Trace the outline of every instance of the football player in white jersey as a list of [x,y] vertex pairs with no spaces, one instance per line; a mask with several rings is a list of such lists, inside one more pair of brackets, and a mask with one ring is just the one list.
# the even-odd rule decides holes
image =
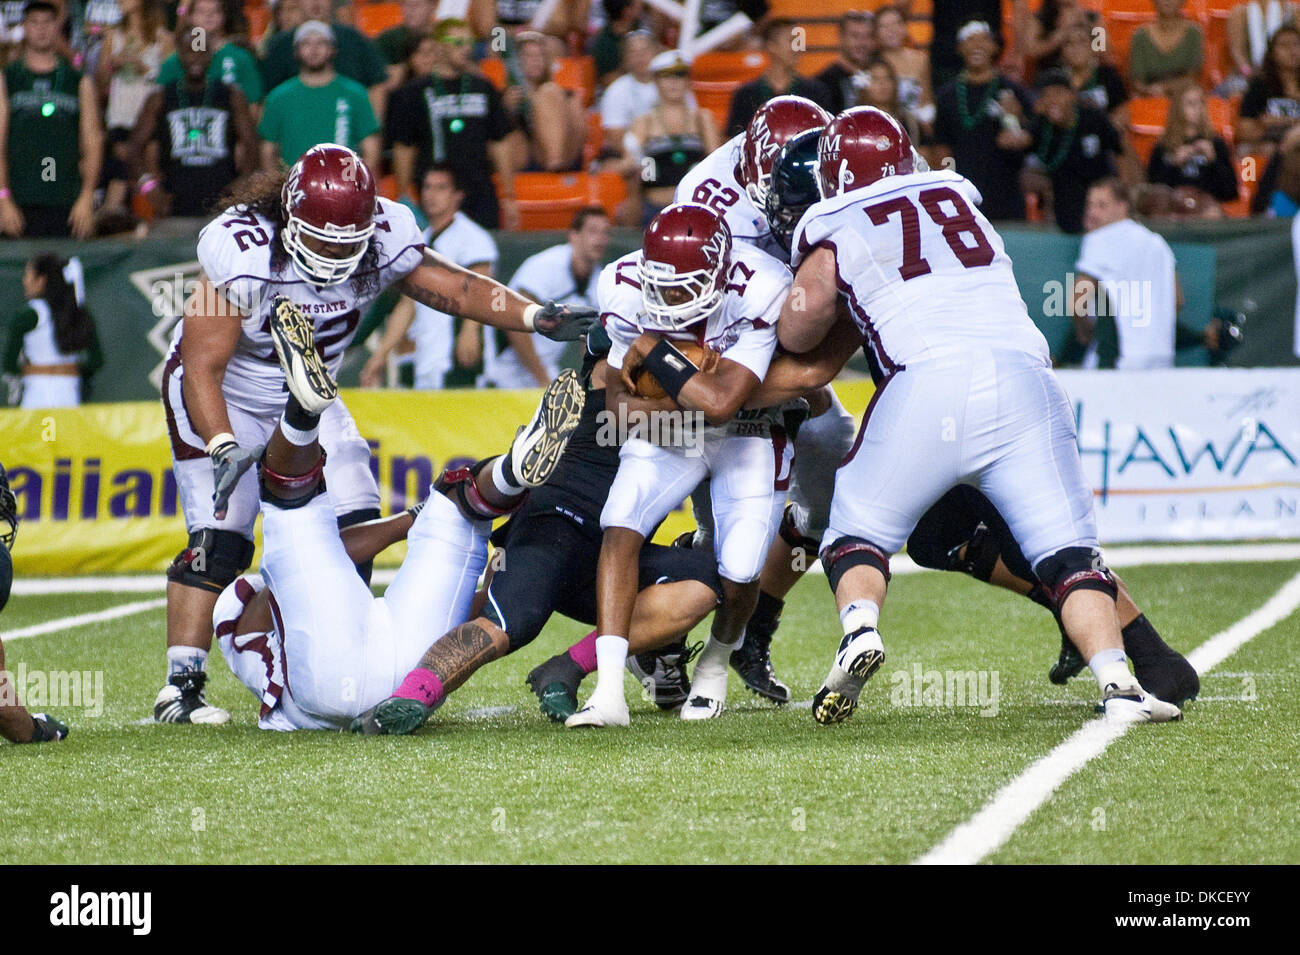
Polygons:
[[[261,176],[199,235],[198,254],[202,272],[179,325],[164,372],[163,399],[181,504],[191,538],[168,570],[168,680],[155,702],[155,719],[165,722],[227,722],[230,715],[204,701],[205,666],[215,598],[251,561],[258,497],[255,477],[247,473],[284,410],[286,382],[278,362],[271,318],[276,297],[286,297],[310,317],[316,351],[295,361],[288,370],[300,392],[310,397],[306,412],[322,415],[322,445],[328,454],[331,500],[343,525],[378,516],[378,492],[369,470],[369,448],[337,397],[332,377],[367,305],[386,287],[396,283],[404,294],[431,307],[510,330],[528,330],[563,339],[581,336],[595,319],[595,310],[530,302],[491,279],[463,270],[426,249],[409,209],[377,196],[367,166],[348,148],[327,143],[307,151],[285,177]],[[507,456],[494,467],[493,475],[503,486],[522,487],[526,477]]]
[[[437,639],[450,627],[465,620],[487,558],[487,543],[492,521],[521,503],[524,489],[503,493],[492,476],[494,461],[446,472],[422,505],[388,519],[339,529],[324,475],[327,459],[319,440],[323,420],[318,388],[334,383],[316,353],[311,320],[296,306],[281,298],[269,318],[278,359],[285,371],[290,394],[257,467],[265,547],[259,574],[237,578],[217,599],[212,622],[227,663],[260,702],[259,727],[272,730],[343,729],[401,687],[433,642],[455,657],[456,647]],[[585,393],[571,370],[550,383],[530,424],[521,430],[510,451],[531,488],[546,480],[559,461],[580,416]],[[354,567],[402,537],[408,541],[407,555],[383,597],[375,598]],[[316,365],[315,379],[296,373],[303,366]]]
[[1099,681],[1108,720],[1163,721],[1180,718],[1181,711],[1145,692],[1129,670],[1116,613],[1116,588],[1099,551],[1091,491],[1083,477],[1069,402],[1051,371],[1046,343],[1028,316],[1000,238],[976,207],[982,198],[970,182],[950,171],[914,172],[909,136],[890,116],[871,107],[856,107],[837,116],[819,137],[818,175],[821,200],[806,212],[796,230],[792,263],[798,272],[777,327],[782,346],[797,354],[818,346],[837,318],[842,295],[884,374],[865,414],[855,446],[838,472],[829,525],[820,552],[840,612],[844,636],[827,680],[814,698],[814,718],[822,724],[841,722],[855,710],[862,687],[884,660],[877,624],[889,577],[889,561],[927,510],[957,483],[979,486],[1004,518],[1060,613],[1062,624]]
[[[597,577],[597,686],[586,706],[566,721],[569,726],[627,725],[623,678],[641,546],[659,524],[707,476],[712,475],[712,505],[716,527],[714,548],[724,593],[707,645],[694,672],[692,693],[680,712],[685,720],[719,716],[725,703],[728,660],[753,609],[763,557],[776,531],[790,478],[793,451],[775,407],[741,411],[766,374],[776,345],[775,321],[790,283],[789,271],[778,262],[748,245],[733,245],[725,222],[715,210],[697,204],[675,204],[660,212],[646,229],[642,252],[625,255],[602,271],[599,294],[602,318],[612,343],[607,377],[606,410],[623,438],[618,471],[601,515],[604,532]],[[657,400],[641,397],[637,376],[651,373],[666,394]],[[688,342],[706,348],[698,366],[676,346]]]

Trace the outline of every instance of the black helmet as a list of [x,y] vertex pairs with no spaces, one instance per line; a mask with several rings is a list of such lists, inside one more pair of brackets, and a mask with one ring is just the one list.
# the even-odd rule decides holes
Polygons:
[[821,199],[817,183],[818,143],[821,129],[810,129],[792,138],[783,146],[774,162],[770,185],[766,198],[764,213],[774,236],[787,253],[791,251],[794,232],[803,213],[813,204]]
[[4,466],[0,463],[0,546],[7,550],[11,550],[16,536],[18,519],[16,499],[10,488]]

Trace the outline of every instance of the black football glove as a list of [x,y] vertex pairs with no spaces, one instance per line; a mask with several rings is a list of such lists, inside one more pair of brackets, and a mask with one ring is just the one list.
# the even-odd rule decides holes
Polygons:
[[552,340],[565,342],[576,340],[586,335],[589,330],[598,323],[599,315],[598,310],[585,306],[577,306],[549,301],[534,315],[534,327],[536,332]]
[[36,743],[61,741],[67,737],[69,733],[68,725],[59,720],[44,713],[37,713],[32,716],[33,724],[33,733],[29,743]]
[[228,441],[212,450],[211,455],[214,466],[214,488],[213,501],[215,518],[221,520],[225,518],[229,499],[241,477],[261,457],[263,449],[246,450],[233,441]]

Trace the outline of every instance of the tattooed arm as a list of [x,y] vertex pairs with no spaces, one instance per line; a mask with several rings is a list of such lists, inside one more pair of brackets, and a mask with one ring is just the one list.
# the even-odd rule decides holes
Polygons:
[[399,291],[418,302],[440,311],[511,331],[534,331],[556,340],[573,340],[581,336],[596,319],[596,311],[592,309],[548,303],[540,306],[493,279],[465,269],[426,249],[421,263],[398,283]]

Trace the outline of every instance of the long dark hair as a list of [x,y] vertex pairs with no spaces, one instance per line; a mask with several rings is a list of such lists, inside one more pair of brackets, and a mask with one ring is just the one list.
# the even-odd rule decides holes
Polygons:
[[73,354],[90,348],[95,336],[93,319],[85,308],[77,302],[75,287],[64,277],[65,261],[54,252],[43,252],[33,257],[29,263],[36,274],[46,280],[42,297],[50,308],[54,329],[54,339],[59,351],[65,354]]
[[1261,73],[1268,89],[1281,93],[1285,91],[1285,87],[1275,55],[1276,47],[1281,36],[1285,33],[1300,39],[1300,28],[1292,24],[1285,24],[1276,31],[1269,40],[1261,67]]
[[[241,214],[253,213],[270,221],[275,226],[271,240],[271,265],[273,270],[282,270],[289,262],[288,252],[280,238],[280,231],[288,221],[283,202],[283,188],[287,175],[287,170],[272,173],[260,170],[232,184],[213,205],[211,212],[216,216],[232,207]],[[373,296],[379,292],[379,251],[376,237],[372,235],[365,252],[350,280],[353,293],[358,297]]]

